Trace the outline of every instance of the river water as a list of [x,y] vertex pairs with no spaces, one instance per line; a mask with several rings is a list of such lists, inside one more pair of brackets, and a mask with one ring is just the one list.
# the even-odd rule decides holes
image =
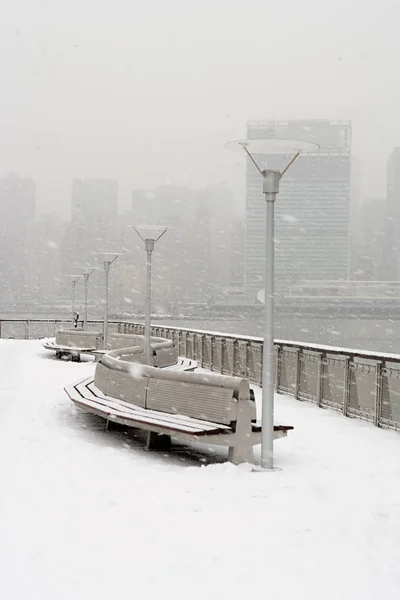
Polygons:
[[[400,353],[400,320],[384,320],[324,318],[314,318],[294,316],[277,316],[275,324],[275,338],[337,346],[364,350]],[[236,320],[222,319],[220,320],[160,320],[159,322],[166,325],[189,328],[251,336],[263,336],[263,321]]]

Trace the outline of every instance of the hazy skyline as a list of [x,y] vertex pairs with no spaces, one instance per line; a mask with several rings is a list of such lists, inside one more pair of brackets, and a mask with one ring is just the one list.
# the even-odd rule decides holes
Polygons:
[[64,216],[68,215],[73,177],[116,177],[120,185],[120,209],[129,208],[132,188],[154,188],[169,182],[196,187],[225,181],[234,193],[236,205],[244,204],[245,159],[224,149],[224,142],[245,136],[248,119],[324,118],[353,120],[353,154],[360,162],[362,198],[386,195],[386,162],[393,147],[400,144],[400,87],[396,77],[400,48],[398,33],[400,1],[381,0],[324,3],[313,0],[283,2],[263,0],[204,0],[200,3],[185,0],[148,0],[145,4],[129,0],[70,0],[67,4],[61,0],[16,0],[4,7],[0,27],[0,67],[2,90],[0,97],[0,177],[12,170],[36,180],[38,211],[56,211]]

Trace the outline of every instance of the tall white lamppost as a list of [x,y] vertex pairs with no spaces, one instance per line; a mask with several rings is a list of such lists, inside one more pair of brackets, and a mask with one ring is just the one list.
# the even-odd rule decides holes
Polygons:
[[[246,154],[259,172],[263,180],[262,189],[266,202],[266,229],[265,252],[265,278],[264,293],[265,315],[262,378],[262,408],[261,469],[273,470],[274,410],[274,289],[274,206],[279,189],[280,180],[302,151],[315,152],[319,150],[319,145],[311,142],[289,139],[267,138],[265,139],[250,139],[233,141],[225,145],[226,148]],[[254,155],[294,155],[283,170],[268,169],[262,170],[255,160]]]
[[103,340],[103,347],[105,350],[107,345],[108,331],[108,323],[109,301],[109,273],[110,267],[120,255],[120,253],[116,253],[100,252],[99,256],[103,262],[103,265],[105,273],[105,308],[104,317]]
[[150,339],[151,302],[151,267],[152,255],[155,244],[167,231],[167,227],[157,226],[142,225],[140,226],[135,226],[134,228],[136,232],[143,241],[145,245],[146,257],[145,295],[145,328],[144,349],[146,360],[148,365],[152,365],[152,359]]
[[81,275],[67,275],[68,278],[71,279],[72,291],[72,323],[74,326],[75,320],[75,315],[76,289],[76,283],[81,279]]
[[77,267],[83,271],[83,278],[85,287],[84,290],[84,330],[87,330],[88,316],[88,283],[90,277],[97,268],[95,267]]

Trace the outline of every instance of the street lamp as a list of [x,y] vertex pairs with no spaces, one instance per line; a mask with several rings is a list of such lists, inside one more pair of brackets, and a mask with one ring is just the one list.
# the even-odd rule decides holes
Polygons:
[[84,330],[88,329],[87,328],[88,318],[88,284],[89,278],[92,274],[98,268],[94,267],[77,267],[85,272],[83,272],[83,277],[85,286],[84,305]]
[[72,290],[72,323],[74,326],[75,320],[75,312],[76,288],[76,284],[81,277],[80,275],[68,275],[65,277],[71,278]]
[[151,301],[151,266],[152,254],[156,242],[166,233],[167,229],[166,227],[158,226],[140,225],[142,226],[135,226],[134,228],[136,232],[143,241],[145,245],[146,256],[145,297],[145,327],[144,350],[148,366],[152,364],[152,360],[150,340]]
[[[289,139],[267,138],[265,139],[250,139],[234,141],[225,145],[226,148],[246,154],[258,170],[263,179],[262,191],[265,196],[266,204],[266,232],[265,255],[265,281],[264,290],[265,320],[263,354],[262,383],[262,423],[261,446],[261,469],[273,470],[274,410],[274,263],[274,206],[279,189],[280,180],[302,151],[313,152],[319,150],[319,145],[311,142]],[[282,172],[274,169],[261,170],[253,155],[262,154],[275,155],[279,154],[288,155],[292,153],[294,155]]]
[[111,265],[120,255],[120,253],[116,253],[100,252],[99,255],[102,259],[105,273],[105,309],[104,318],[103,341],[103,347],[105,350],[107,345],[108,329],[108,322],[109,300],[109,270]]

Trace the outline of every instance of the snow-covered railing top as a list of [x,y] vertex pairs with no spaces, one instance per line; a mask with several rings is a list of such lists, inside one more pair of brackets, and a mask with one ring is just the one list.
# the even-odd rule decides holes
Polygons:
[[[275,339],[275,345],[288,348],[301,348],[302,350],[327,354],[336,354],[346,356],[350,356],[365,358],[373,360],[393,360],[393,362],[400,362],[400,354],[370,351],[366,350],[304,342],[293,340]],[[176,332],[183,332],[187,334],[195,334],[200,336],[204,336],[241,342],[245,342],[263,344],[263,338],[255,336],[248,336],[210,330],[194,329],[182,327],[176,327],[157,323],[152,325],[153,332],[157,330]],[[141,327],[142,323],[132,322],[121,322],[120,326],[124,325]]]

